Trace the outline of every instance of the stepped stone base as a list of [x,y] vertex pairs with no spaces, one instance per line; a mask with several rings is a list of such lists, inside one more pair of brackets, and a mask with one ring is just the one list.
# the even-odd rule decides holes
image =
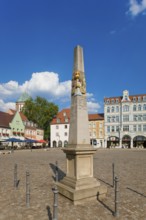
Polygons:
[[65,177],[62,181],[58,182],[57,185],[60,194],[61,194],[66,197],[72,201],[74,205],[82,204],[82,203],[93,200],[97,200],[97,198],[101,200],[105,198],[107,193],[107,187],[103,186],[101,186],[99,181],[98,181],[94,178],[88,178],[76,181],[68,177]]
[[61,181],[57,183],[57,188],[58,186],[59,193],[66,197],[72,201],[74,205],[77,205],[87,201],[93,200],[97,200],[97,198],[102,199],[106,197],[107,191],[107,187],[103,186],[101,186],[100,182],[96,180],[93,176],[93,154],[94,154],[96,150],[88,146],[89,147],[83,148],[69,148],[62,150],[66,153],[67,163],[67,175]]

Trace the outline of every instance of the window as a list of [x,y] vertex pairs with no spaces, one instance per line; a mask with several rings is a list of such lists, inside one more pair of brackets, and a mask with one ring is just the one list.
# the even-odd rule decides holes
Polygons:
[[114,107],[112,105],[112,109],[111,112],[114,112]]
[[141,111],[141,105],[138,105],[138,111]]
[[115,130],[113,125],[112,128],[112,132],[116,131]]
[[110,118],[111,117],[107,116],[107,122],[110,122]]
[[137,121],[137,115],[133,115],[133,120],[136,121]]
[[115,122],[115,116],[112,116],[112,122]]
[[143,110],[146,110],[146,104],[143,105]]
[[116,126],[116,132],[119,132],[119,126]]
[[143,117],[143,121],[146,121],[146,114],[144,114]]
[[137,125],[133,125],[133,131],[137,131],[136,126]]
[[96,126],[96,123],[94,121],[93,123],[93,128],[97,127]]
[[138,131],[141,131],[141,125],[138,125]]
[[123,120],[124,122],[129,121],[129,115],[123,115]]
[[136,111],[136,105],[133,105],[133,111]]
[[138,115],[138,121],[142,121],[142,115]]
[[65,131],[64,136],[67,136],[67,132],[66,133]]
[[129,131],[129,125],[124,125],[123,127],[123,131]]
[[107,126],[107,131],[109,134],[110,130],[110,126]]
[[56,129],[59,129],[59,127],[60,126],[56,125]]
[[108,114],[110,111],[110,107],[108,107],[107,110]]
[[116,122],[119,122],[119,116],[116,116]]
[[124,105],[123,108],[123,112],[125,112],[129,111],[129,106],[128,105]]
[[56,137],[59,137],[59,133],[57,131],[56,133]]
[[116,106],[116,112],[119,112],[119,106]]
[[146,131],[146,124],[144,124],[143,127],[143,131]]
[[64,128],[67,129],[67,125],[65,125]]
[[119,101],[120,100],[116,99],[116,103],[119,103]]

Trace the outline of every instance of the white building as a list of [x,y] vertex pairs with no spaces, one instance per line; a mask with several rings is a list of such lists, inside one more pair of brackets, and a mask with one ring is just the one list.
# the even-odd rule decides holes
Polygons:
[[69,129],[70,113],[70,109],[63,109],[62,111],[57,114],[56,118],[53,119],[50,126],[51,135],[50,138],[50,147],[65,147],[68,143]]
[[132,95],[129,96],[129,92],[125,89],[122,96],[114,97],[104,98],[104,110],[105,132],[105,146],[108,147],[126,147],[130,148],[135,147],[142,147],[146,148],[146,94]]
[[[69,132],[70,120],[70,109],[64,109],[58,113],[56,117],[52,121],[50,127],[51,134],[50,139],[50,147],[65,147],[68,143]],[[89,129],[90,139],[93,140],[92,142],[95,148],[96,147],[104,147],[104,114],[89,114]]]

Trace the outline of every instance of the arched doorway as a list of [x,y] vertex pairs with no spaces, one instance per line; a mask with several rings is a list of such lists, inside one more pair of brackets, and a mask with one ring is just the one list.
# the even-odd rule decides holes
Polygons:
[[125,135],[124,137],[123,135],[122,142],[122,147],[125,148],[130,148],[131,138],[129,135]]
[[134,136],[133,143],[133,147],[140,148],[146,148],[146,137],[144,136],[136,136],[135,138]]
[[58,142],[58,147],[62,147],[62,141],[60,139]]
[[66,147],[68,143],[68,141],[64,141],[64,147]]
[[108,136],[107,144],[107,148],[113,148],[119,145],[119,138],[115,136],[110,136],[109,138]]
[[53,141],[53,147],[57,147],[57,142],[55,141]]

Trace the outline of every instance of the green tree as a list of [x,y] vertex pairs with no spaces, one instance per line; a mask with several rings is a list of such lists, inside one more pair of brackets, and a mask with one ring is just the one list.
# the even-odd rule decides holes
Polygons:
[[37,124],[39,128],[43,129],[44,131],[44,137],[47,141],[50,136],[50,123],[55,115],[57,115],[58,111],[58,106],[51,102],[49,102],[44,98],[42,98],[38,96],[33,100],[32,98],[27,100],[22,110],[23,113],[28,119],[29,120]]

